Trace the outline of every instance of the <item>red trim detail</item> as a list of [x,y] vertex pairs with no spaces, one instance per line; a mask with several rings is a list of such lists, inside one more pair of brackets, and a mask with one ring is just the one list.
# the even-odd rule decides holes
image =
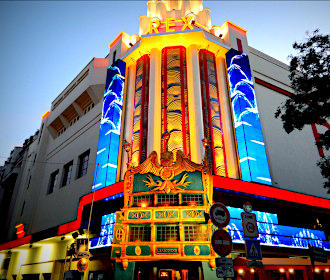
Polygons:
[[140,126],[139,145],[139,157],[138,161],[140,165],[141,162],[142,146],[142,140],[143,134],[142,132],[144,128],[143,129],[144,117],[144,105],[145,83],[145,68],[144,57],[139,58],[142,60],[143,67],[142,72],[142,80],[141,99],[141,103],[140,107],[141,113],[140,122]]
[[218,105],[219,115],[220,127],[221,131],[222,143],[222,150],[224,158],[225,176],[228,177],[228,173],[226,161],[225,145],[224,140],[223,133],[222,120],[220,104],[219,89],[217,77],[216,60],[215,54],[210,52],[209,53],[213,56],[214,64],[215,78],[216,84],[217,96],[219,107]]
[[[134,79],[135,77],[134,86],[134,95],[133,112],[133,119],[132,132],[131,147],[132,147],[133,147],[134,129],[134,123],[135,125],[134,118],[136,103],[136,77],[137,75],[138,63],[141,58],[139,58],[136,63],[135,72]],[[130,156],[132,160],[133,153],[133,149],[134,148],[131,148],[130,153]]]
[[236,38],[238,50],[242,53],[243,53],[243,49],[241,40],[237,38]]
[[265,87],[270,89],[287,96],[290,97],[292,96],[292,93],[285,90],[274,85],[260,79],[256,77],[255,80],[256,83],[261,85]]
[[[320,142],[319,139],[320,134],[318,132],[315,124],[311,124],[312,129],[314,137],[315,138],[316,144]],[[320,156],[323,157],[325,156],[324,153],[323,149],[317,145],[317,148]]]
[[[167,49],[169,48],[166,48],[162,50],[163,54],[163,67],[164,81],[162,87],[163,85],[163,96],[162,94],[163,100],[162,99],[163,106],[163,116],[162,135],[167,129],[167,63]],[[164,141],[161,141],[161,150],[164,151],[165,151]]]
[[147,71],[146,73],[146,77],[144,77],[145,80],[147,76],[147,80],[146,93],[144,93],[148,96],[145,98],[146,102],[146,109],[145,113],[147,121],[147,124],[145,128],[145,132],[143,140],[145,143],[144,149],[146,158],[144,160],[146,159],[148,155],[147,156],[148,131],[148,118],[149,100],[149,90],[150,72],[150,58],[148,54],[146,57],[145,66]]
[[204,70],[204,77],[205,83],[206,99],[208,115],[208,119],[211,139],[212,150],[211,151],[213,156],[212,157],[213,167],[213,171],[216,175],[216,166],[214,150],[215,150],[214,145],[214,140],[213,127],[211,109],[210,99],[209,88],[209,84],[207,66],[207,50],[202,50],[204,59],[204,66],[203,64]]
[[313,196],[308,195],[278,188],[266,185],[248,182],[240,180],[232,179],[213,175],[213,187],[218,188],[229,190],[261,196],[287,201],[295,203],[303,204],[311,206],[323,208],[330,209],[330,200]]
[[185,98],[184,86],[185,86],[184,68],[183,63],[183,55],[185,58],[186,52],[185,54],[185,49],[182,47],[178,47],[180,51],[180,76],[181,96],[181,105],[182,125],[182,131],[183,151],[186,156],[187,154],[187,148],[186,125]]
[[[223,133],[222,126],[222,122],[220,106],[219,91],[217,78],[217,74],[215,60],[215,54],[207,50],[202,49],[198,55],[203,56],[203,64],[201,59],[199,59],[200,70],[202,66],[204,69],[204,84],[203,86],[202,75],[201,76],[201,86],[202,94],[205,88],[205,100],[202,95],[202,101],[203,107],[207,107],[207,116],[209,125],[209,129],[211,145],[212,158],[213,166],[213,170],[214,174],[217,174],[216,161],[215,162],[214,143],[213,123],[212,119],[211,106],[209,88],[208,72],[207,63],[207,54],[213,56],[215,75],[216,86],[218,102],[219,102],[219,109],[218,107],[221,133],[223,147],[222,145],[222,151],[224,156],[225,174],[226,178],[228,176],[224,143]],[[204,136],[207,137],[207,133],[204,125]],[[201,70],[199,74],[202,74]]]
[[[162,134],[167,130],[167,85],[168,87],[167,78],[167,69],[168,65],[167,56],[167,51],[170,49],[178,49],[180,54],[180,78],[181,100],[181,105],[182,127],[182,132],[183,150],[184,154],[190,158],[190,144],[187,138],[187,132],[190,140],[189,119],[189,112],[187,107],[186,109],[186,103],[188,103],[187,97],[185,94],[185,86],[187,82],[185,67],[184,63],[184,59],[186,59],[186,51],[185,47],[181,46],[173,46],[171,47],[167,47],[162,50],[162,111],[162,126],[161,130]],[[161,151],[165,151],[164,141],[162,139],[161,144]],[[188,127],[187,129],[186,120],[187,119]]]
[[[58,227],[58,231],[57,234],[60,235],[76,230],[80,228],[83,209],[83,205],[84,206],[91,203],[92,201],[93,193],[89,193],[81,198],[79,203],[77,217],[74,221],[63,224]],[[122,181],[115,184],[106,187],[99,190],[95,191],[94,200],[94,202],[100,200],[104,199],[110,196],[123,192],[124,188],[124,182]]]
[[327,123],[323,123],[322,125],[329,129],[330,129],[330,124],[326,122]]
[[6,243],[0,244],[0,251],[4,250],[8,250],[12,248],[20,246],[25,244],[30,243],[31,237],[31,235],[29,235],[22,238],[15,240],[10,241]]

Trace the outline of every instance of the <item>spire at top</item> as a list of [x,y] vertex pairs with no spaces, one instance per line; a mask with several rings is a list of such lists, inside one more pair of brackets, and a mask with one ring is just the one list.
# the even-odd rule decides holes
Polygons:
[[160,21],[164,21],[168,18],[172,18],[176,20],[180,20],[181,18],[191,14],[195,17],[198,22],[211,29],[210,10],[208,9],[204,9],[202,0],[149,0],[147,3],[147,15],[140,16],[140,34],[146,34],[149,29],[151,19],[157,19]]

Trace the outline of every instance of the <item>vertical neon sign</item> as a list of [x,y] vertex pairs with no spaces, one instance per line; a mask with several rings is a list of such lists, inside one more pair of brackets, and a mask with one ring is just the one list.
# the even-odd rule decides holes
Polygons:
[[226,59],[230,92],[231,98],[231,102],[234,118],[234,122],[239,158],[242,180],[247,181],[251,181],[272,185],[267,159],[263,136],[261,128],[260,119],[251,71],[248,56],[245,54],[231,48],[226,54]]
[[125,76],[125,71],[126,63],[121,60],[117,60],[113,65],[108,68],[104,96],[102,115],[100,124],[100,128],[94,176],[94,180],[93,191],[115,183],[117,171],[119,146],[121,125],[121,120],[123,103],[123,99]]

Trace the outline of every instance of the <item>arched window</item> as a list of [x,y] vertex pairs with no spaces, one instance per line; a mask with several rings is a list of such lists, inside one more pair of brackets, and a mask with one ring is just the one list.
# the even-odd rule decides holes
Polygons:
[[[161,98],[162,106],[162,134],[167,130],[170,134],[170,138],[168,144],[169,151],[182,150],[186,155],[190,157],[189,121],[188,115],[188,100],[186,58],[186,49],[180,45],[176,47],[167,47],[162,50],[162,100]],[[162,139],[161,148],[163,152],[166,148]]]
[[148,116],[149,94],[149,78],[150,60],[149,55],[145,55],[138,59],[136,67],[136,74],[135,91],[134,104],[133,127],[132,152],[132,163],[136,166],[143,162],[147,157],[147,146],[148,124]]
[[222,128],[221,117],[219,93],[215,60],[214,54],[207,50],[203,49],[199,51],[200,76],[201,82],[202,107],[204,130],[204,137],[209,139],[210,143],[208,150],[208,155],[209,165],[212,166],[214,174],[227,177],[227,171]]

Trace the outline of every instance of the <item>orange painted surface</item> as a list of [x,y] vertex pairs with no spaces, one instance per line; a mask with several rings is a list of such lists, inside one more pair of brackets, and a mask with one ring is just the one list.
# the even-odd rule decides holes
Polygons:
[[235,24],[228,20],[224,23],[228,23],[226,24],[231,25],[236,28],[244,32],[245,33],[249,32],[245,29]]
[[49,117],[47,116],[51,113],[48,109],[42,116],[42,119],[45,119],[47,117]]

